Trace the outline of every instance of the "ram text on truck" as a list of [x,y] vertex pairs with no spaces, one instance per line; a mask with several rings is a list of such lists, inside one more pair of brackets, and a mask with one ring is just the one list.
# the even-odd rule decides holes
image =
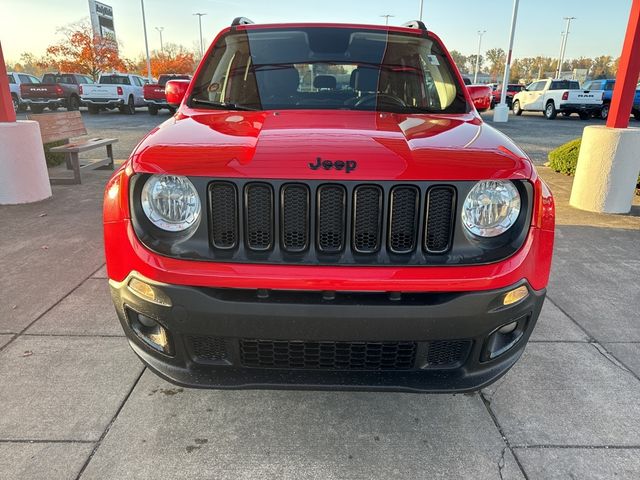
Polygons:
[[166,88],[168,102],[180,106],[176,114],[150,132],[106,185],[103,216],[107,270],[115,309],[134,352],[157,374],[181,385],[216,388],[292,388],[425,391],[473,391],[493,382],[513,366],[522,353],[542,307],[550,270],[554,233],[554,199],[525,153],[506,137],[482,121],[452,59],[439,38],[418,21],[402,26],[322,24],[255,25],[240,17],[216,37],[191,81],[168,81]]

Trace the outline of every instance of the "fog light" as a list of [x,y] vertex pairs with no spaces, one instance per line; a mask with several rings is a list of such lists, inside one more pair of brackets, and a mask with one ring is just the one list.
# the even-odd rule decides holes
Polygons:
[[127,309],[127,317],[131,328],[139,339],[152,348],[168,355],[173,355],[173,350],[169,333],[165,327],[152,318]]
[[508,334],[514,331],[517,327],[517,322],[512,322],[501,327],[498,331],[499,333],[504,334]]
[[171,302],[168,296],[158,288],[148,284],[136,278],[133,278],[129,281],[128,286],[129,290],[144,300],[163,306],[171,306]]
[[506,306],[515,304],[526,298],[529,294],[528,288],[524,285],[517,288],[506,293],[503,298],[503,305]]

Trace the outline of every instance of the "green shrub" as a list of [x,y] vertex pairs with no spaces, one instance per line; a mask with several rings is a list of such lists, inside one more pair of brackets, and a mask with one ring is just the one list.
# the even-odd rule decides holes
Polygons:
[[44,145],[44,149],[46,162],[48,167],[54,167],[61,164],[65,159],[65,153],[54,153],[50,151],[51,148],[63,145],[67,142],[61,139],[61,141],[51,142]]
[[581,143],[581,139],[579,138],[562,145],[550,152],[548,156],[549,160],[549,166],[555,171],[569,175],[574,175],[578,159]]
[[[578,138],[567,143],[551,151],[548,156],[549,160],[549,167],[558,172],[573,176],[575,173],[582,139]],[[636,193],[640,196],[640,175],[637,182],[637,189]]]

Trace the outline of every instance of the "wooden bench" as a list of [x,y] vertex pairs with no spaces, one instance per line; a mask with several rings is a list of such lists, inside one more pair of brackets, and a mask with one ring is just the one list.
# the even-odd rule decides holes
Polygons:
[[[112,138],[90,138],[69,142],[69,139],[88,135],[79,110],[66,112],[28,115],[28,119],[39,122],[42,140],[43,144],[59,141],[66,141],[66,145],[50,148],[51,153],[65,153],[66,166],[68,170],[73,170],[74,178],[50,178],[51,184],[81,184],[81,169],[114,169],[114,163],[112,145],[119,140]],[[88,164],[80,165],[78,154],[87,151],[97,148],[106,146],[107,159],[90,160]]]

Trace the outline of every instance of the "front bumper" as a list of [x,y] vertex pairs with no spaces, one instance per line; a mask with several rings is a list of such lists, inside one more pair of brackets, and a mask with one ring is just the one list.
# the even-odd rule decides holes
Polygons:
[[[191,387],[226,388],[275,388],[403,391],[410,392],[448,392],[477,390],[493,382],[509,370],[521,355],[538,318],[546,291],[535,291],[524,281],[504,289],[470,292],[404,293],[390,297],[388,292],[373,293],[313,292],[191,287],[156,283],[133,273],[123,282],[110,281],[112,296],[120,320],[134,351],[151,369],[171,382]],[[410,361],[401,368],[378,368],[324,367],[305,361],[301,365],[291,365],[288,358],[277,358],[283,353],[273,352],[273,345],[287,345],[295,357],[296,349],[317,350],[319,344],[356,349],[375,342],[387,343],[402,342],[416,346]],[[170,356],[154,349],[135,332],[132,324],[139,314],[155,320],[169,332]],[[164,306],[145,300],[130,289],[127,284],[134,276],[163,291],[172,306]],[[499,356],[490,359],[497,329],[514,321],[518,322],[517,340]],[[245,345],[267,344],[262,353],[281,362],[276,366],[255,365],[256,357],[247,357]],[[501,300],[504,294],[520,285],[527,285],[529,297],[509,307],[502,307]]]

